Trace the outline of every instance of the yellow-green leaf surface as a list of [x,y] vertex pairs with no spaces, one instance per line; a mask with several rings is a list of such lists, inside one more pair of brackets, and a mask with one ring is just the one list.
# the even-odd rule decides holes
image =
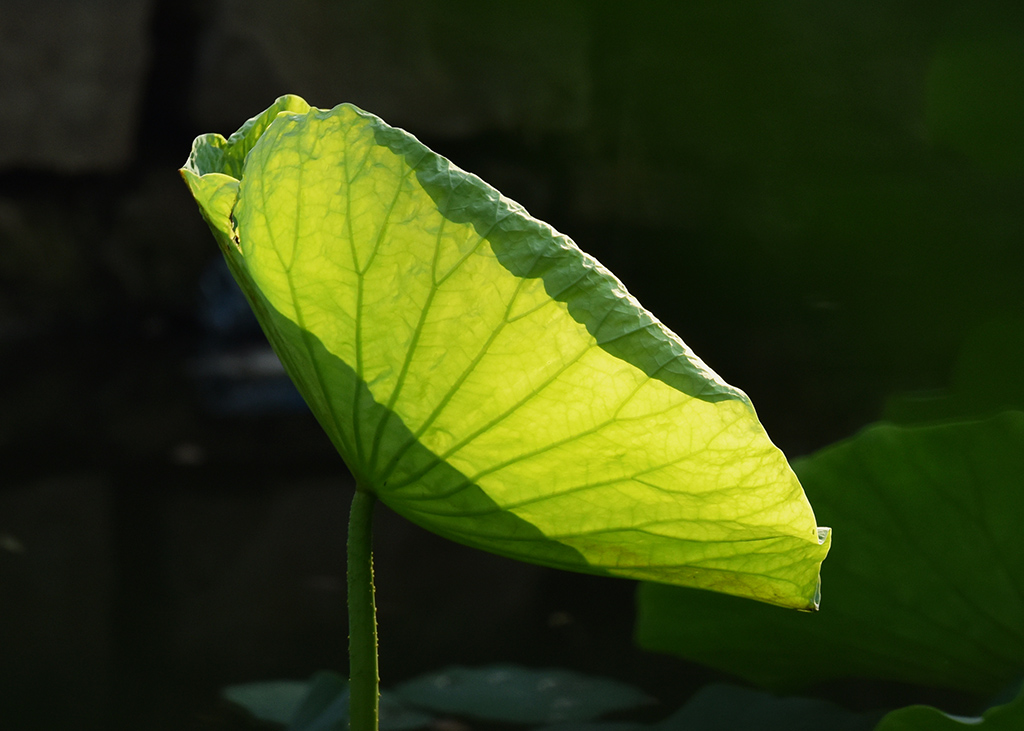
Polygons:
[[723,381],[627,293],[618,280],[570,241],[483,182],[430,151],[410,135],[348,104],[322,111],[288,95],[226,140],[218,135],[200,136],[182,173],[278,355],[360,485],[401,515],[450,539],[511,557],[567,569],[701,587],[801,608],[816,606],[819,567],[828,549],[827,529],[819,529],[801,487],[782,454],[771,444],[745,395]]

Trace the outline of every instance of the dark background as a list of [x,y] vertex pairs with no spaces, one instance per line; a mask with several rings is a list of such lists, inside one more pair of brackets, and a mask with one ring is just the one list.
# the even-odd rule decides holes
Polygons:
[[[400,126],[563,231],[598,258],[727,380],[749,392],[769,433],[791,458],[808,453],[870,423],[949,396],[951,385],[986,395],[992,406],[1020,403],[1024,323],[1024,134],[1024,21],[1017,1],[780,0],[776,2],[374,2],[351,0],[3,0],[0,4],[0,713],[4,728],[226,728],[237,722],[216,698],[221,685],[345,668],[344,537],[350,485],[342,462],[272,368],[259,360],[259,337],[218,278],[216,247],[177,172],[200,132],[230,133],[285,92],[323,108],[348,100]],[[680,662],[641,653],[631,646],[632,584],[543,570],[476,553],[425,534],[381,508],[378,516],[377,565],[384,685],[452,663],[517,662],[582,669],[638,683],[669,704],[711,676]]]

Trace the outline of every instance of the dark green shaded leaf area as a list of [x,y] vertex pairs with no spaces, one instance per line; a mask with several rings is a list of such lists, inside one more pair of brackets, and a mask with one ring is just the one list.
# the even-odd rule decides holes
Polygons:
[[637,636],[644,647],[690,658],[772,688],[792,688],[840,678],[868,678],[950,688],[990,697],[1020,675],[1024,665],[1024,532],[1020,528],[1024,505],[1024,412],[1008,412],[984,420],[915,427],[879,424],[793,464],[819,514],[841,537],[822,576],[828,599],[818,614],[791,614],[702,592],[644,583],[640,590]]
[[632,709],[649,702],[648,697],[640,690],[616,681],[559,669],[536,670],[513,665],[502,665],[480,668],[455,667],[420,677],[396,687],[393,692],[395,696],[408,704],[435,712],[508,723],[541,724],[591,720],[608,713]]
[[979,717],[969,717],[953,716],[928,706],[912,706],[896,710],[886,715],[877,727],[875,731],[967,731],[972,728],[981,731],[1018,731],[1024,728],[1024,688],[1022,693],[1008,703],[994,706]]

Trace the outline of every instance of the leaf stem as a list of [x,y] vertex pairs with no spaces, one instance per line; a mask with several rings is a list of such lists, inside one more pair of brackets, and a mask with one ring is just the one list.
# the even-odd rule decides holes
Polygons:
[[378,731],[379,688],[377,630],[376,624],[372,553],[372,516],[376,498],[374,494],[357,486],[351,507],[347,547],[347,565],[350,680],[350,731]]

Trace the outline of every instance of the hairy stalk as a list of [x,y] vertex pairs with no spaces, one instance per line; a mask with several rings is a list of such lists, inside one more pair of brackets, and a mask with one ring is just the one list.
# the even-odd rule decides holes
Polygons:
[[372,514],[376,499],[374,494],[357,486],[351,507],[347,547],[347,576],[348,592],[350,683],[350,731],[378,731],[379,690],[378,655],[372,557]]

